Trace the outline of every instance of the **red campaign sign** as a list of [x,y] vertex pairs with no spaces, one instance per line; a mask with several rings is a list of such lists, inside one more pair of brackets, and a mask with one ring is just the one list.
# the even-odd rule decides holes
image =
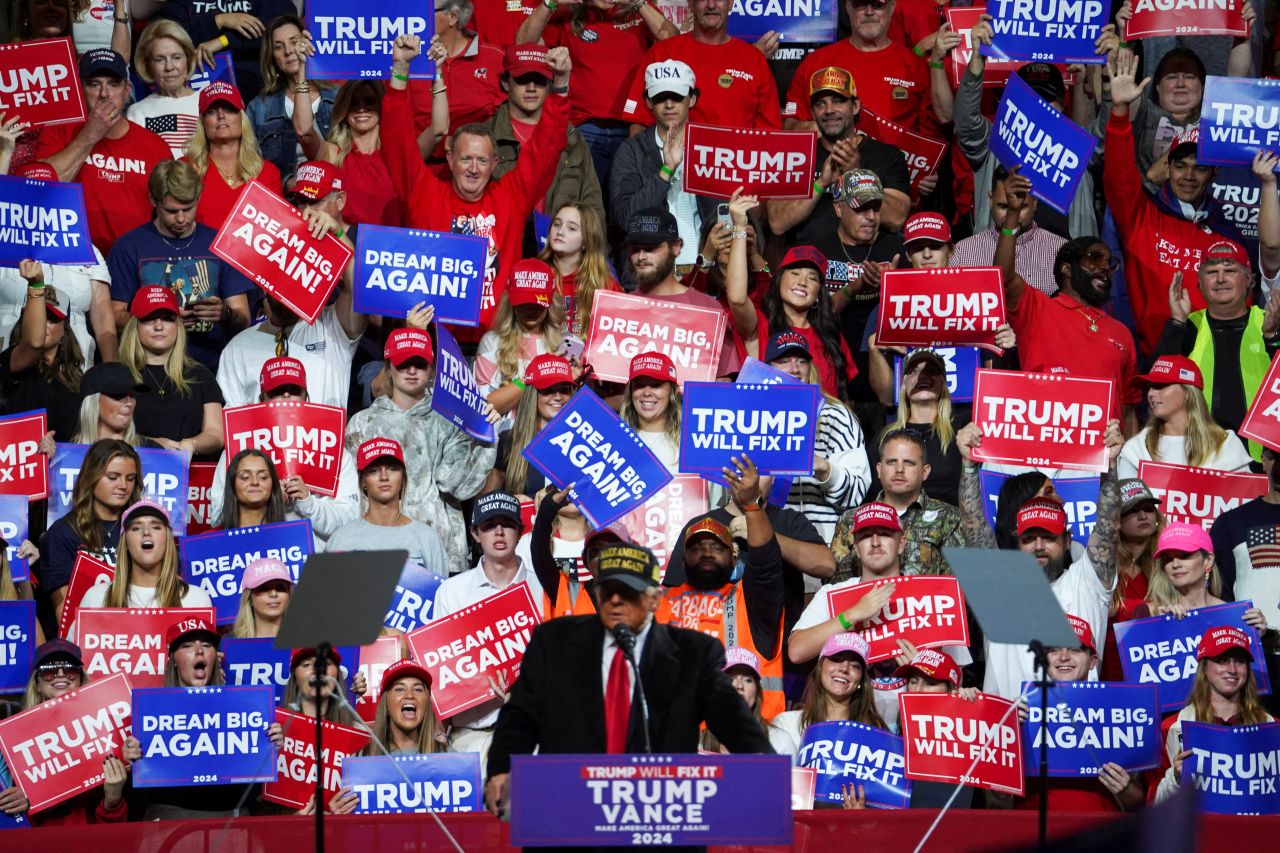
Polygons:
[[226,464],[241,450],[254,447],[270,456],[281,479],[297,474],[312,492],[331,497],[337,495],[347,414],[343,408],[307,402],[281,400],[223,409]]
[[1267,475],[1236,473],[1142,460],[1138,464],[1138,478],[1144,481],[1160,502],[1160,508],[1168,523],[1175,521],[1202,525],[1207,531],[1221,514],[1245,502],[1265,495],[1269,489]]
[[690,520],[708,512],[708,482],[697,474],[676,474],[666,486],[642,505],[621,519],[621,523],[635,542],[649,548],[658,559],[664,573],[684,527]]
[[1216,0],[1135,0],[1132,7],[1132,15],[1125,28],[1125,41],[1160,36],[1209,36],[1213,35],[1248,36],[1248,26],[1242,15],[1242,5]]
[[859,633],[869,642],[870,648],[868,664],[890,659],[898,654],[897,640],[904,639],[921,648],[934,648],[951,645],[969,646],[969,636],[965,600],[957,578],[948,576],[923,576],[892,577],[858,584],[832,593],[829,597],[829,619],[851,608],[874,588],[888,584],[894,586],[894,594],[877,616],[856,626]]
[[602,291],[595,295],[584,357],[597,378],[622,383],[628,380],[631,360],[641,352],[658,351],[669,356],[675,365],[679,385],[692,381],[712,381],[716,380],[727,317],[722,310],[670,303],[634,295]]
[[381,636],[371,644],[360,647],[359,671],[365,675],[368,691],[353,705],[363,719],[370,724],[374,721],[377,705],[380,695],[381,680],[387,668],[402,658],[401,649],[401,636]]
[[437,619],[406,635],[412,655],[432,676],[431,700],[438,716],[442,720],[485,703],[496,696],[488,683],[488,677],[505,673],[508,686],[513,684],[519,673],[520,664],[532,630],[540,623],[541,601],[535,604],[528,584],[522,581],[455,613]]
[[189,467],[188,489],[189,493],[187,513],[187,536],[193,535],[210,531],[220,526],[218,521],[209,517],[211,505],[211,495],[216,469],[216,462],[193,462]]
[[66,638],[75,621],[80,603],[91,588],[97,585],[110,583],[115,574],[115,567],[85,552],[79,551],[74,561],[61,616],[59,620],[58,636]]
[[1112,397],[1112,380],[1079,378],[1061,374],[1035,374],[1000,370],[978,369],[976,373],[972,420],[982,429],[982,443],[971,451],[976,461],[1014,465],[1104,472],[1109,468],[1104,438]]
[[912,194],[918,196],[920,181],[937,171],[947,150],[945,142],[913,132],[864,108],[861,112],[863,130],[869,137],[901,150],[911,177]]
[[950,267],[941,269],[885,270],[882,279],[879,319],[876,333],[878,345],[918,347],[947,346],[978,346],[997,353],[1003,352],[995,344],[995,331],[1007,321],[1001,270],[996,267]]
[[[986,12],[985,3],[968,7],[949,7],[945,9],[946,19],[952,26],[952,30],[961,36],[962,42],[951,51],[946,60],[948,77],[954,90],[958,88],[972,55],[971,29],[979,22],[980,16]],[[983,79],[984,88],[1003,89],[1009,76],[1028,62],[1016,60],[1001,60],[986,56]],[[1068,73],[1064,64],[1055,65],[1063,75],[1068,88],[1075,83],[1074,73]]]
[[322,721],[323,762],[317,762],[315,744],[316,718],[276,708],[276,721],[283,729],[284,747],[277,751],[277,780],[263,784],[262,799],[293,809],[303,809],[314,796],[319,763],[323,764],[324,807],[328,805],[334,794],[342,788],[341,775],[342,763],[345,758],[358,752],[370,741],[370,736],[362,731],[328,721]]
[[131,685],[137,688],[164,687],[167,656],[164,640],[165,632],[179,621],[190,619],[204,619],[210,624],[216,624],[213,608],[165,608],[153,609],[85,608],[78,612],[76,623],[76,639],[83,653],[85,674],[93,679],[116,673],[128,674]]
[[911,779],[963,784],[1021,796],[1024,792],[1023,753],[1021,728],[1016,715],[1015,703],[997,696],[981,693],[977,701],[965,701],[949,694],[903,693],[899,695],[901,731],[904,743],[905,775]]
[[229,263],[309,323],[314,323],[353,254],[346,244],[331,234],[318,241],[311,236],[308,224],[297,210],[257,181],[251,181],[242,191],[234,207],[211,244],[211,251]]
[[746,193],[765,199],[810,199],[813,190],[816,147],[816,132],[729,128],[690,123],[685,127],[684,192],[728,199],[737,188],[744,187]]
[[39,453],[39,444],[48,430],[45,410],[38,410],[0,419],[0,494],[26,496],[30,502],[48,498],[48,461]]
[[1274,359],[1254,399],[1238,432],[1241,437],[1255,441],[1280,452],[1280,359]]
[[0,749],[15,782],[30,802],[30,814],[38,813],[103,784],[103,759],[111,754],[121,757],[124,740],[129,736],[131,723],[131,687],[125,676],[118,674],[99,680],[34,707],[0,722]]
[[0,45],[0,112],[34,126],[45,126],[84,121],[86,115],[81,86],[78,76],[78,60],[70,37],[29,41]]

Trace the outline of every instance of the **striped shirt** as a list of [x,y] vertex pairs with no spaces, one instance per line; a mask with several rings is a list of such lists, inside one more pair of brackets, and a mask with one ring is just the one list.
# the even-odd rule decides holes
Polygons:
[[787,507],[803,514],[817,529],[824,542],[830,543],[837,523],[842,513],[858,505],[863,500],[870,483],[870,472],[862,430],[857,420],[845,405],[825,402],[820,410],[814,449],[830,463],[831,471],[826,482],[820,482],[814,477],[796,477],[788,496]]
[[[1055,277],[1054,262],[1057,252],[1066,242],[1063,238],[1034,224],[1016,238],[1015,270],[1024,280],[1038,290],[1050,296],[1056,294],[1059,288]],[[999,232],[993,227],[975,234],[957,243],[949,265],[953,267],[966,266],[993,266]]]

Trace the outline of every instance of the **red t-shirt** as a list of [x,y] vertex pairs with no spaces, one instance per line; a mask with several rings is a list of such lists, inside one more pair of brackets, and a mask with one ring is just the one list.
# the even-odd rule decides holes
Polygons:
[[1122,603],[1118,611],[1109,619],[1100,675],[1101,680],[1120,682],[1124,681],[1123,669],[1119,653],[1115,632],[1116,624],[1134,619],[1136,609],[1144,604],[1149,590],[1148,578],[1141,572],[1130,578],[1121,574],[1118,580],[1121,590]]
[[[1132,335],[1126,327],[1100,309],[1082,305],[1063,293],[1051,298],[1027,284],[1016,306],[1008,310],[1009,323],[1016,335],[1020,362],[1025,370],[1035,372],[1058,366],[1067,368],[1071,376],[1080,378],[1091,377],[1113,380],[1112,417],[1120,418],[1122,403],[1133,404],[1140,401],[1141,395],[1131,382],[1136,373],[1136,349]],[[1090,320],[1096,321],[1097,331],[1090,331]]]
[[[813,363],[818,372],[820,387],[830,395],[840,399],[841,395],[834,364],[827,354],[821,338],[813,327],[799,328],[794,327],[790,330],[806,338]],[[757,331],[758,359],[762,361],[767,350],[770,333],[765,315],[757,308]],[[859,373],[845,338],[841,334],[840,339],[841,350],[845,361],[845,382],[852,381]]]
[[693,70],[699,94],[696,105],[691,112],[691,121],[717,126],[744,128],[779,128],[781,124],[776,84],[771,70],[762,53],[752,45],[735,38],[719,45],[703,43],[688,33],[657,42],[635,67],[622,112],[622,119],[641,124],[652,124],[652,116],[644,100],[644,76],[647,65],[670,59],[685,62]]
[[[203,180],[203,187],[197,209],[197,221],[215,230],[219,230],[233,210],[245,184],[235,187],[229,186],[217,167],[210,161]],[[264,161],[260,172],[256,180],[273,193],[280,194],[282,190],[282,180],[278,169],[272,162]]]
[[[564,332],[574,334],[577,321],[577,294],[576,271],[561,277],[561,292],[564,302],[565,312]],[[622,289],[616,280],[610,277],[603,286],[597,289],[597,293],[603,291],[620,292]],[[589,328],[578,329],[578,335],[584,339],[587,335]]]
[[[499,83],[504,67],[504,53],[502,49],[476,36],[461,54],[446,59],[444,66],[444,83],[447,87],[451,133],[466,124],[486,121],[507,98]],[[430,125],[433,81],[413,79],[407,86],[412,98],[416,131],[420,132]]]
[[482,37],[485,43],[493,45],[502,50],[514,43],[517,31],[534,9],[540,4],[540,0],[474,0],[472,16],[467,26]]
[[813,73],[827,66],[843,68],[853,75],[861,107],[916,132],[936,138],[942,138],[932,106],[929,70],[926,59],[916,55],[909,46],[893,43],[877,51],[863,51],[854,47],[847,38],[810,53],[801,63],[788,90],[783,115],[802,121],[809,121],[813,119],[809,96],[809,81]]
[[380,150],[367,154],[352,150],[344,159],[339,169],[344,188],[349,188],[343,214],[344,221],[353,224],[370,224],[399,227],[404,225],[404,208]]
[[568,49],[572,60],[571,89],[573,94],[570,121],[576,125],[592,119],[624,120],[623,107],[627,86],[627,77],[620,69],[642,68],[645,53],[654,42],[648,27],[638,15],[615,16],[612,11],[606,12],[588,6],[580,35],[572,30],[572,8],[562,7],[556,11],[543,33],[543,39],[548,47],[562,46]]
[[[121,235],[151,220],[153,209],[148,192],[148,176],[155,165],[173,158],[168,145],[159,135],[129,121],[127,133],[118,139],[104,138],[94,145],[75,179],[83,186],[88,224],[93,243],[105,257]],[[83,122],[44,128],[37,143],[34,160],[43,160],[65,149],[83,127]]]
[[889,38],[896,43],[913,47],[928,36],[934,34],[946,20],[945,11],[948,5],[948,0],[944,0],[940,3],[935,0],[897,0],[890,24]]

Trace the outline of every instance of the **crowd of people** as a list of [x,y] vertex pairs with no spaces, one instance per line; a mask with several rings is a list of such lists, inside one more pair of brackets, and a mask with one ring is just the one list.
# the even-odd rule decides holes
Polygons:
[[[975,621],[970,645],[920,650],[903,640],[897,659],[871,664],[859,628],[892,600],[883,584],[840,613],[832,595],[890,577],[950,574],[945,547],[1015,549],[1036,559],[1080,642],[1049,651],[1053,680],[1121,680],[1115,624],[1249,599],[1244,630],[1205,632],[1187,705],[1167,719],[1164,770],[1132,773],[1108,764],[1094,778],[1053,783],[1052,809],[1124,811],[1172,796],[1184,780],[1181,723],[1253,726],[1278,712],[1248,664],[1261,659],[1280,678],[1280,576],[1272,555],[1280,522],[1280,451],[1237,436],[1280,342],[1280,210],[1275,153],[1259,152],[1250,170],[1259,194],[1255,231],[1246,238],[1215,193],[1216,169],[1196,162],[1205,77],[1271,75],[1273,26],[1259,0],[1243,3],[1248,35],[1123,39],[1129,1],[1095,43],[1102,65],[1023,64],[1014,74],[1100,141],[1068,212],[1037,202],[1029,177],[991,152],[995,88],[985,82],[990,17],[978,20],[955,87],[946,66],[962,45],[937,0],[844,0],[838,39],[796,58],[772,33],[753,45],[728,34],[732,0],[690,0],[682,20],[647,0],[437,0],[432,39],[397,36],[382,79],[326,81],[307,71],[316,46],[299,9],[285,0],[15,0],[8,39],[73,38],[87,119],[77,124],[30,128],[19,110],[0,115],[0,174],[81,185],[96,262],[0,269],[0,386],[5,414],[44,410],[49,428],[41,453],[69,443],[88,445],[66,515],[47,525],[44,502],[32,503],[29,539],[9,544],[32,566],[28,582],[0,563],[0,600],[36,600],[39,616],[31,681],[7,710],[27,710],[89,683],[80,647],[58,631],[78,553],[115,565],[115,579],[88,592],[81,608],[209,608],[208,594],[182,580],[176,535],[163,508],[144,497],[141,448],[164,448],[217,464],[208,523],[225,530],[308,520],[319,551],[399,549],[442,579],[431,616],[439,619],[524,582],[547,620],[612,612],[717,637],[714,649],[675,639],[720,666],[747,709],[716,707],[720,718],[760,729],[703,732],[701,749],[761,748],[797,756],[808,725],[842,719],[897,732],[900,691],[1017,697],[1034,672],[1026,649],[984,640]],[[600,395],[672,474],[680,472],[682,392],[675,362],[657,349],[634,356],[625,384],[596,378],[583,350],[599,294],[613,292],[724,315],[714,376],[728,382],[752,359],[819,389],[814,469],[778,497],[747,455],[732,456],[660,566],[621,524],[594,530],[580,509],[523,452],[582,388]],[[364,224],[466,234],[488,240],[479,327],[454,327],[497,441],[476,440],[432,408],[438,338],[431,304],[388,318],[357,312],[353,265],[313,323],[267,293],[209,247],[248,183],[257,182],[298,208],[312,235],[352,245]],[[1114,389],[1091,533],[1076,542],[1058,489],[1078,472],[976,461],[984,437],[961,393],[975,367],[1111,379]],[[875,333],[886,270],[1000,267],[1008,319],[995,336],[1003,355],[878,346]],[[528,696],[496,682],[492,701],[442,721],[431,707],[431,674],[407,658],[383,676],[374,729],[393,753],[476,752],[496,779],[526,743],[510,731]],[[807,199],[714,198],[685,191],[685,135],[691,122],[731,128],[815,130],[814,190]],[[348,412],[336,495],[321,495],[259,450],[228,451],[222,418],[226,408],[273,400],[319,402]],[[30,818],[36,824],[187,818],[272,809],[231,786],[134,789],[127,765],[141,754],[135,740],[104,763],[104,784]],[[199,625],[165,638],[168,686],[223,685],[221,638],[275,637],[296,580],[284,564],[264,559],[246,569],[234,626]],[[1167,519],[1138,469],[1142,461],[1268,475],[1266,494],[1212,519],[1212,530]],[[334,660],[327,680],[313,678],[315,650],[294,651],[284,704],[302,714],[356,723]],[[868,113],[948,145],[937,171],[917,180]],[[564,628],[538,633],[536,670],[550,678]],[[226,52],[236,77],[195,90],[191,78]],[[0,765],[0,812],[23,814],[28,800]],[[960,804],[991,809],[1035,805],[966,788]],[[940,807],[951,789],[918,782],[911,806]],[[993,514],[979,474],[1003,475]],[[356,799],[343,790],[327,808],[350,813]],[[409,76],[419,56],[434,67],[433,80]]]

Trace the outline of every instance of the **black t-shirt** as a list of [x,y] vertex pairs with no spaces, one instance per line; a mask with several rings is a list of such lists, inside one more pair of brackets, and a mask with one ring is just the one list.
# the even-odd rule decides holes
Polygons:
[[1207,317],[1209,329],[1212,335],[1214,352],[1222,355],[1224,365],[1234,360],[1236,369],[1214,370],[1212,398],[1209,402],[1215,420],[1225,429],[1237,430],[1243,421],[1248,409],[1241,371],[1238,367],[1242,340],[1249,318],[1248,313],[1241,317],[1229,320],[1223,320]]
[[[929,497],[958,506],[958,491],[962,470],[962,460],[954,436],[946,451],[942,449],[940,441],[931,424],[906,424],[905,429],[924,440],[926,447],[926,462],[930,467],[930,473],[923,487]],[[872,482],[867,494],[876,496],[882,489],[876,471],[882,437],[894,428],[892,424],[885,427],[866,448],[872,477]],[[955,432],[971,421],[971,410],[969,406],[957,406],[953,409],[951,422]]]
[[0,353],[0,382],[3,386],[5,414],[12,414],[41,409],[46,409],[48,428],[55,433],[55,440],[59,442],[70,442],[78,427],[80,395],[56,380],[41,378],[38,365],[17,373],[10,372],[10,363],[14,348],[9,348]]
[[[827,287],[830,293],[840,290],[851,280],[856,281],[861,277],[863,262],[869,260],[881,263],[891,261],[896,255],[899,259],[898,267],[907,266],[901,235],[879,232],[871,243],[852,245],[843,243],[834,227],[831,232],[813,243],[828,259]],[[843,333],[862,373],[867,373],[866,353],[862,351],[863,330],[870,315],[879,303],[880,293],[879,288],[866,287],[851,297],[850,304],[844,309],[841,319]]]
[[[76,555],[81,550],[88,551],[81,536],[72,528],[69,517],[64,516],[53,523],[45,534],[41,544],[41,558],[37,565],[37,574],[40,588],[47,594],[67,585],[70,581]],[[99,521],[102,531],[103,550],[88,552],[111,565],[116,565],[120,531],[119,521]]]
[[153,438],[164,438],[176,441],[192,438],[203,431],[204,406],[209,403],[225,404],[224,398],[213,374],[204,365],[197,363],[185,373],[190,389],[186,396],[182,396],[161,365],[144,365],[142,369],[142,381],[151,389],[150,393],[138,393],[134,417],[135,430],[141,435]]
[[[910,178],[902,151],[881,141],[864,136],[859,144],[860,168],[874,172],[880,179],[883,187],[910,195]],[[807,244],[818,245],[818,241],[828,235],[834,235],[838,226],[833,199],[829,196],[819,201],[808,218],[794,229],[793,236],[794,244]],[[820,143],[818,143],[815,161],[815,177],[820,174],[830,152]],[[839,256],[828,254],[829,259]]]
[[[508,481],[505,485],[506,491],[514,495],[526,495],[531,498],[535,496],[539,490],[548,485],[548,480],[531,464],[523,484],[515,484]],[[505,473],[512,450],[512,431],[508,430],[500,435],[497,448],[495,468]]]

